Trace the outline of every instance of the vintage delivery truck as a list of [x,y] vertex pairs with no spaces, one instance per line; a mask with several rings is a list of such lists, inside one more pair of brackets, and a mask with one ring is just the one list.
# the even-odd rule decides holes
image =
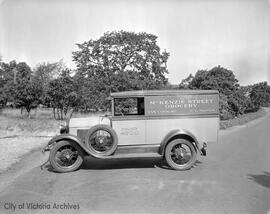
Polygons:
[[197,159],[197,154],[206,155],[206,143],[218,141],[219,119],[219,96],[218,91],[212,90],[150,90],[146,91],[131,91],[111,93],[111,113],[99,117],[73,118],[68,119],[67,124],[60,129],[61,134],[51,139],[48,144],[44,149],[44,152],[50,150],[49,161],[53,168],[59,172],[69,172],[78,169],[82,164],[84,157],[89,156],[102,159],[114,158],[145,157],[159,156],[165,158],[167,163],[172,169],[181,170],[186,170],[191,168]]

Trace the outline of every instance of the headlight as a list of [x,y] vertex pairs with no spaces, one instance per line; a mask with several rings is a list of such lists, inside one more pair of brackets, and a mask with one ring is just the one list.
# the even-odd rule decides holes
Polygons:
[[59,127],[60,131],[60,134],[64,134],[69,132],[68,126],[66,120],[65,123],[61,124],[60,125],[60,129]]

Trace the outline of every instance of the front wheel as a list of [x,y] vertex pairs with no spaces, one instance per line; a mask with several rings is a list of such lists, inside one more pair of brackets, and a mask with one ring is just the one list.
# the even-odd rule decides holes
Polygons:
[[66,141],[62,140],[64,141],[57,142],[54,146],[50,152],[50,154],[49,159],[52,166],[57,172],[69,172],[77,170],[81,165],[83,161],[83,153],[81,148],[75,143],[71,141]]
[[194,164],[196,160],[197,153],[192,143],[184,139],[175,139],[168,143],[165,150],[165,158],[167,162],[170,167],[176,170],[186,170],[191,168]]

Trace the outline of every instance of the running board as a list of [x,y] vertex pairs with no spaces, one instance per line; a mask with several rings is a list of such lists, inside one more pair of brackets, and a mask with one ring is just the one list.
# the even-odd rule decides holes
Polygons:
[[127,158],[158,158],[163,157],[159,154],[157,153],[127,153],[125,154],[115,154],[108,156],[102,157],[102,159],[110,159]]
[[160,145],[119,145],[114,153],[114,155],[123,154],[128,154],[133,153],[131,154],[138,153],[140,154],[145,153],[159,153],[159,151]]
[[150,157],[154,158],[161,157],[161,156],[159,153],[160,146],[159,144],[157,145],[119,145],[113,155],[99,157],[102,159],[106,159],[123,158],[129,158]]

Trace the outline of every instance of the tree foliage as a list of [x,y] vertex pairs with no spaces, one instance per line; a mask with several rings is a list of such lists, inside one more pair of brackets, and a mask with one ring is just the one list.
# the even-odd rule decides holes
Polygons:
[[[47,97],[53,108],[57,110],[57,119],[63,119],[63,114],[65,114],[66,115],[69,109],[69,108],[74,107],[79,104],[77,102],[78,97],[76,91],[76,84],[73,79],[70,75],[70,71],[68,70],[64,70],[61,75],[60,77],[49,82],[49,84],[47,92]],[[54,115],[56,119],[56,115],[54,114]]]
[[30,115],[30,111],[33,109],[37,108],[40,102],[40,98],[42,94],[42,89],[39,84],[31,80],[23,79],[22,79],[19,84],[16,84],[15,86],[14,95],[14,99],[16,107],[23,109],[26,109],[29,117]]
[[243,113],[242,103],[245,99],[243,95],[239,90],[239,86],[238,81],[232,71],[227,69],[220,66],[216,66],[210,70],[199,70],[192,79],[189,84],[188,88],[193,89],[214,90],[218,90],[220,94],[220,115],[222,119],[229,119],[234,117],[242,113]]
[[7,103],[8,102],[13,102],[13,95],[14,87],[14,83],[16,80],[15,69],[17,65],[17,63],[16,61],[12,61],[8,63],[2,62],[0,64],[0,104],[1,106],[5,106]]
[[189,89],[218,90],[220,95],[219,104],[220,118],[224,120],[233,118],[239,115],[249,112],[257,111],[261,106],[265,106],[269,105],[270,101],[270,91],[269,87],[266,82],[256,84],[252,86],[240,86],[237,79],[232,71],[227,69],[220,66],[216,66],[210,70],[198,70],[194,77],[191,75],[181,81],[179,88],[185,89]]
[[189,89],[190,85],[190,84],[194,78],[195,77],[191,74],[189,74],[189,76],[181,81],[179,85],[179,89]]
[[42,93],[42,89],[41,85],[33,80],[33,73],[30,67],[24,62],[19,62],[13,70],[14,71],[13,76],[14,74],[13,93],[13,100],[16,106],[17,107],[22,109],[20,110],[26,109],[29,117],[30,115],[30,111],[33,109],[38,108],[36,107],[40,104],[40,100]]
[[262,106],[264,106],[265,107],[270,105],[270,86],[266,83],[268,82],[259,82],[261,83],[254,84],[252,87],[250,94],[250,98],[253,104],[254,104],[254,108],[257,109]]
[[3,107],[9,102],[17,107],[22,109],[26,109],[28,115],[30,115],[30,111],[38,106],[40,101],[40,97],[42,92],[42,89],[39,84],[33,81],[33,73],[31,69],[25,62],[21,62],[17,63],[16,61],[12,61],[8,63],[1,63],[0,72],[0,86],[1,90],[0,95],[0,102]]
[[30,80],[33,74],[33,73],[30,67],[24,62],[21,62],[16,65],[15,69],[13,69],[14,73],[14,81],[15,85],[16,83],[20,84],[22,82],[20,81]]
[[97,40],[90,40],[81,44],[76,44],[80,50],[73,52],[73,59],[77,66],[77,70],[76,77],[79,81],[81,86],[80,91],[86,101],[88,107],[99,108],[106,104],[97,98],[108,96],[110,92],[137,89],[156,89],[164,87],[167,83],[167,80],[165,76],[168,73],[166,64],[169,56],[169,53],[165,51],[162,52],[157,44],[157,38],[155,35],[144,33],[138,33],[122,31],[117,32],[116,31],[106,33]]
[[58,61],[60,62],[50,63],[46,63],[44,62],[37,65],[34,69],[33,81],[37,82],[40,86],[42,89],[42,94],[40,99],[42,104],[45,105],[50,106],[49,99],[48,101],[47,93],[49,89],[49,83],[60,76],[60,74],[64,68],[62,61]]
[[239,89],[239,86],[238,81],[232,71],[227,69],[220,66],[216,66],[218,67],[215,67],[210,70],[199,70],[195,75],[195,76],[190,83],[190,88],[203,89],[207,90],[208,89],[212,89],[217,90],[221,93],[227,96],[228,96],[238,89]]

